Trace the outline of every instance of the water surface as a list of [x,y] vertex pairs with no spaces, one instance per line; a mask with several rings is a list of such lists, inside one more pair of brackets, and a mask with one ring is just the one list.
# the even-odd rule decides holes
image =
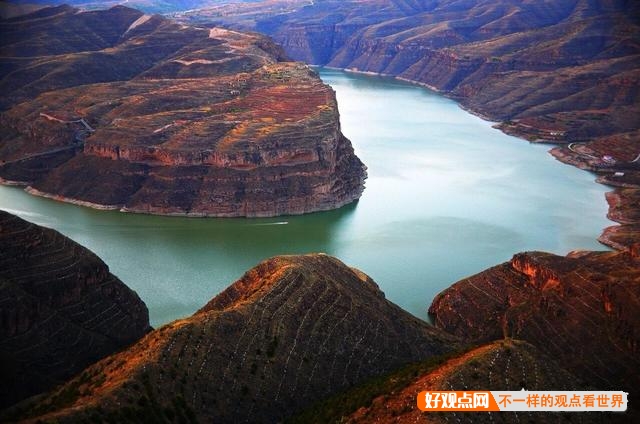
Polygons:
[[146,216],[94,210],[31,196],[16,188],[0,187],[0,207],[42,225],[53,227],[97,253],[124,282],[137,291],[148,306],[154,327],[190,314],[264,258],[281,254],[326,252],[370,274],[390,299],[420,318],[427,319],[426,310],[435,295],[455,281],[506,260],[519,251],[542,250],[563,254],[575,249],[605,249],[595,239],[609,222],[606,218],[605,187],[594,183],[594,175],[557,162],[547,152],[548,146],[533,145],[495,130],[491,124],[460,109],[454,102],[425,89],[389,79],[350,74],[339,71],[320,70],[322,78],[336,89],[344,134],[351,139],[357,153],[369,168],[367,187],[359,203],[334,211],[301,216],[266,219],[208,219]]

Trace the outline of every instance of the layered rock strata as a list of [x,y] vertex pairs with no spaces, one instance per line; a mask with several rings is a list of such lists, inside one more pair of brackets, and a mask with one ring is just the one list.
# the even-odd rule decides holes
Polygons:
[[[369,422],[386,423],[425,422],[498,423],[531,422],[625,423],[638,421],[637,396],[640,336],[637,312],[640,308],[640,257],[637,245],[624,252],[574,252],[565,257],[539,252],[519,253],[510,261],[458,282],[437,296],[430,309],[437,327],[459,337],[473,347],[452,355],[445,361],[435,359],[399,370],[375,381],[338,394],[294,417],[293,422],[308,423],[337,422]],[[623,390],[629,393],[628,410],[624,413],[423,413],[416,408],[416,394],[425,390],[523,390]]]
[[82,12],[63,6],[0,22],[3,33],[8,35],[0,46],[0,54],[5,65],[0,76],[0,87],[6,95],[0,105],[5,110],[0,117],[0,176],[5,182],[26,185],[31,193],[94,207],[157,214],[200,216],[267,216],[303,213],[336,208],[358,199],[363,190],[367,170],[355,155],[350,142],[341,134],[335,93],[306,65],[284,61],[284,54],[265,37],[216,28],[210,29],[186,26],[120,6],[104,11]]
[[246,7],[216,6],[181,15],[181,19],[220,22],[255,29],[270,35],[294,58],[315,64],[395,76],[427,85],[457,99],[470,110],[504,124],[504,129],[534,140],[561,141],[587,140],[602,136],[627,132],[639,129],[637,84],[639,77],[638,11],[627,1],[548,0],[535,2],[474,0],[462,3],[448,0],[420,2],[402,0],[350,1],[325,0],[292,8],[288,1],[262,2],[262,8]]
[[33,224],[0,210],[0,410],[31,395],[47,390],[67,380],[90,364],[135,342],[151,330],[146,306],[137,295],[120,281],[96,255],[56,231]]

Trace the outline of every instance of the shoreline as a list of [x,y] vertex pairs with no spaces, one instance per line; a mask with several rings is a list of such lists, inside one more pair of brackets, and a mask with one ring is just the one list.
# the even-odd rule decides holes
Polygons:
[[[515,131],[508,131],[501,126],[505,122],[495,121],[487,115],[462,104],[460,100],[426,83],[389,74],[345,68],[309,64],[310,68],[334,70],[348,73],[393,79],[400,82],[427,89],[456,102],[457,106],[466,112],[475,116],[491,124],[491,126],[505,134],[532,144],[548,144],[552,146],[547,153],[563,164],[572,166],[595,175],[594,183],[604,185],[612,189],[609,193],[614,193],[617,187],[623,187],[638,188],[633,185],[615,185],[605,177],[603,173],[590,167],[573,156],[562,151],[563,147],[567,146],[568,142],[564,143],[550,140],[529,140],[520,135]],[[0,177],[0,185],[24,187],[24,191],[32,195],[97,210],[118,211],[124,213],[159,216],[199,218],[270,218],[282,216],[292,216],[338,209],[352,203],[358,199],[338,203],[332,207],[322,208],[312,211],[304,211],[281,214],[268,214],[246,215],[233,213],[217,214],[212,214],[193,212],[162,212],[127,208],[125,205],[105,205],[44,192],[32,187],[29,182],[7,180]],[[596,240],[604,246],[618,250],[624,250],[625,246],[610,240],[608,235],[615,232],[617,227],[623,227],[625,223],[611,219],[607,213],[607,219],[616,224],[602,229]]]
[[35,196],[49,199],[60,202],[65,203],[76,205],[98,210],[118,210],[122,207],[118,205],[104,205],[77,199],[70,198],[63,196],[44,192],[37,189],[29,185],[23,189],[27,193]]
[[59,195],[44,192],[33,187],[26,183],[8,180],[0,178],[0,185],[4,185],[10,187],[22,187],[24,192],[34,196],[44,198],[58,202],[89,208],[94,210],[107,211],[114,211],[131,214],[170,217],[203,218],[225,218],[256,219],[277,218],[291,216],[298,216],[318,212],[326,212],[334,210],[354,204],[359,201],[359,197],[354,199],[347,199],[332,206],[328,206],[312,211],[289,212],[285,214],[259,214],[253,215],[231,214],[212,214],[193,212],[165,212],[163,213],[138,209],[134,209],[128,208],[124,205],[105,205]]
[[[499,126],[504,123],[499,121],[495,121],[486,115],[462,104],[460,100],[448,95],[442,91],[428,84],[402,77],[387,74],[328,66],[310,65],[315,68],[321,68],[346,72],[356,74],[389,78],[406,83],[428,89],[453,101],[464,111],[480,118],[490,123],[494,129],[498,130],[505,134],[521,140],[530,144],[545,144],[553,146],[546,152],[561,164],[573,166],[585,172],[589,172],[595,176],[594,183],[603,185],[612,189],[609,193],[615,193],[616,187],[638,188],[637,186],[631,185],[615,185],[605,180],[603,173],[591,168],[577,160],[569,156],[565,157],[560,150],[570,142],[561,142],[550,140],[528,140],[515,131],[509,132]],[[602,229],[600,235],[595,239],[604,246],[617,250],[622,251],[627,249],[627,247],[610,239],[610,235],[618,230],[626,224],[610,218],[609,213],[605,216],[615,225],[609,226]],[[605,203],[609,204],[605,195]]]

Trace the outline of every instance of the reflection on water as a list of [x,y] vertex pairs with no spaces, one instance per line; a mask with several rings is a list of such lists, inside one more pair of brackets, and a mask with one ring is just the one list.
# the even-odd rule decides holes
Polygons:
[[593,175],[557,162],[545,152],[549,147],[532,145],[500,133],[484,121],[461,110],[455,103],[421,88],[383,78],[360,76],[322,69],[321,76],[336,89],[341,115],[342,128],[369,169],[366,191],[359,202],[335,211],[300,216],[265,219],[211,219],[147,216],[92,210],[31,196],[16,188],[0,187],[0,207],[39,224],[55,228],[102,256],[114,273],[138,292],[149,308],[154,326],[194,312],[259,261],[274,255],[314,252],[330,253],[370,274],[379,284],[388,298],[421,318],[426,318],[426,310],[433,296],[456,280],[510,258],[513,253],[524,250],[545,250],[563,254],[576,248],[603,249],[594,239],[606,225],[605,187],[593,183]]

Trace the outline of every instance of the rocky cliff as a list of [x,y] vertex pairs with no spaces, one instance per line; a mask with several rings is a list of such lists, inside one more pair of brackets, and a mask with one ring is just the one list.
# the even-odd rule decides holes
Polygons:
[[68,6],[44,9],[26,16],[0,21],[3,38],[0,49],[3,65],[0,75],[0,88],[5,94],[1,100],[0,176],[5,182],[26,185],[32,193],[95,207],[147,213],[204,216],[266,216],[296,214],[336,208],[356,200],[363,192],[366,169],[355,155],[349,141],[341,134],[335,94],[305,64],[286,62],[283,52],[265,37],[216,28],[190,27],[120,6],[108,10],[79,13]]
[[[177,15],[182,20],[217,22],[260,31],[270,35],[294,58],[315,64],[388,75],[423,84],[457,100],[467,109],[497,123],[503,131],[536,142],[565,143],[580,142],[576,145],[554,149],[554,155],[565,162],[598,171],[600,182],[618,187],[640,189],[640,175],[637,157],[640,153],[638,138],[640,127],[640,15],[634,3],[622,0],[548,0],[531,2],[476,0],[464,1],[440,0],[418,1],[396,0],[354,1],[318,0],[308,4],[293,5],[287,1],[270,0],[255,6],[215,6]],[[606,230],[600,240],[620,250],[640,240],[640,224],[635,220]]]
[[276,10],[288,2],[269,1],[262,3],[262,12],[240,8],[213,8],[217,16],[207,15],[207,8],[182,15],[182,19],[218,21],[256,29],[272,36],[293,58],[316,64],[391,75],[425,84],[460,100],[464,106],[495,121],[507,121],[512,130],[530,138],[557,141],[585,140],[604,135],[623,133],[638,129],[638,94],[635,90],[640,74],[637,57],[640,53],[637,9],[628,1],[547,0],[534,2],[473,0],[464,2],[446,0],[418,1],[395,0],[355,1],[320,0],[280,14]]
[[633,249],[622,252],[577,252],[564,257],[538,252],[516,254],[511,261],[495,267],[457,283],[437,296],[429,310],[434,317],[436,326],[467,340],[479,342],[511,337],[524,340],[535,346],[575,375],[597,387],[614,390],[625,389],[637,398],[633,392],[640,382],[638,371],[640,367],[640,320],[637,313],[640,309],[640,259],[636,245]]
[[109,272],[108,267],[90,251],[55,231],[33,224],[0,210],[0,410],[26,397],[51,388],[65,381],[92,363],[138,340],[150,330],[147,308],[135,293]]
[[375,376],[387,373],[406,364],[450,352],[458,347],[457,339],[417,319],[386,300],[376,284],[362,272],[349,268],[336,259],[325,255],[278,257],[266,261],[255,267],[190,318],[171,323],[149,334],[137,344],[90,367],[65,385],[30,404],[23,405],[22,413],[36,419],[76,422],[104,419],[119,422],[135,422],[144,419],[159,422],[187,420],[206,422],[278,422],[314,402]]

